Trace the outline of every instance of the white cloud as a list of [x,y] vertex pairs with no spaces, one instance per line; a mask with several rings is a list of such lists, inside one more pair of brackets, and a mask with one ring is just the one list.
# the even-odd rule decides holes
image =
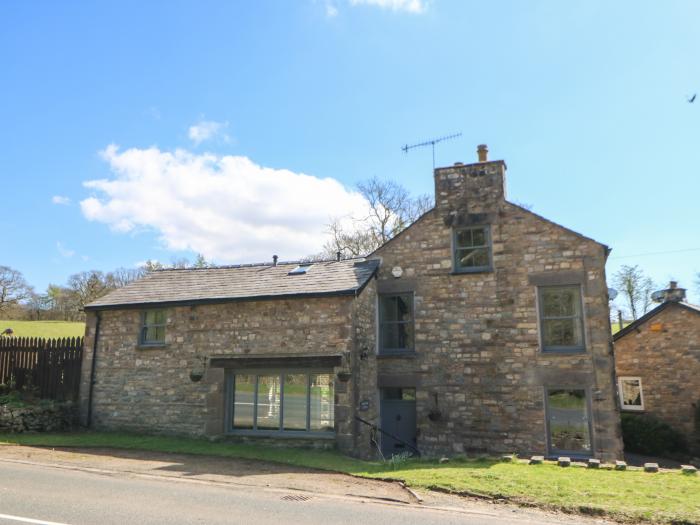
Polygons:
[[69,205],[71,201],[70,198],[63,196],[58,195],[54,195],[52,198],[52,203],[59,205]]
[[330,2],[327,2],[325,6],[326,12],[326,16],[330,18],[332,18],[338,15],[338,9],[335,5]]
[[228,126],[228,122],[205,121],[203,120],[189,127],[188,131],[188,135],[195,145],[198,145],[205,141],[213,139],[220,136],[224,141],[228,142],[229,136],[223,132]]
[[166,248],[172,250],[191,250],[218,262],[267,261],[276,253],[283,259],[291,259],[318,252],[327,238],[327,226],[331,218],[366,213],[367,203],[359,193],[348,190],[332,178],[320,178],[287,170],[262,167],[243,156],[219,156],[211,154],[195,154],[184,150],[162,151],[157,148],[119,150],[117,146],[111,145],[101,153],[114,174],[111,178],[84,182],[85,186],[95,191],[95,195],[81,201],[81,209],[87,219],[108,224],[115,232],[156,231]]
[[74,256],[75,255],[75,251],[70,249],[66,247],[59,241],[57,241],[56,244],[57,249],[60,255],[65,258],[70,258]]
[[419,14],[424,12],[427,8],[427,4],[426,0],[350,0],[351,6],[364,5],[373,6],[394,11],[402,11]]

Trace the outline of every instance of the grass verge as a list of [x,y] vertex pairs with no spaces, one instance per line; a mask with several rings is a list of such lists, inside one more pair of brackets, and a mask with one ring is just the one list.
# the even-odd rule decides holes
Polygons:
[[8,320],[0,320],[0,332],[8,328],[12,329],[15,337],[30,337],[51,338],[74,337],[83,336],[85,331],[85,323],[81,322],[53,321],[30,321]]
[[457,459],[445,464],[430,460],[410,460],[396,464],[355,460],[334,451],[281,448],[232,443],[213,443],[206,440],[129,434],[84,432],[67,434],[0,434],[0,443],[34,446],[69,447],[103,447],[263,460],[286,464],[341,472],[363,477],[401,480],[411,487],[505,499],[516,503],[591,515],[607,516],[617,520],[631,522],[640,521],[675,524],[700,524],[700,477],[681,474],[677,471],[652,474],[636,470],[621,472],[607,469],[591,470],[579,467],[562,468],[550,463],[535,466],[485,459],[475,460]]

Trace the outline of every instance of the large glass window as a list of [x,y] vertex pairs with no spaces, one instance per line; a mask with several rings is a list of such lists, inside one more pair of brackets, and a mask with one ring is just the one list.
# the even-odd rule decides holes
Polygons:
[[551,453],[564,453],[586,455],[591,454],[591,443],[587,396],[585,389],[548,389],[546,403],[549,434],[549,448]]
[[413,293],[393,295],[383,295],[379,297],[380,345],[380,353],[413,352],[413,337],[414,333],[413,314]]
[[147,310],[142,313],[142,322],[140,338],[140,343],[144,345],[155,345],[164,344],[165,340],[166,311],[162,309],[156,310]]
[[284,393],[285,391],[284,412],[283,416],[284,422],[284,430],[302,431],[307,429],[308,376],[305,374],[285,374]]
[[276,430],[280,428],[280,416],[281,394],[282,389],[280,383],[281,379],[279,375],[257,376],[257,397],[256,428],[260,430]]
[[455,230],[454,237],[454,272],[469,272],[486,271],[491,269],[491,245],[488,225],[487,226],[472,227]]
[[233,427],[240,429],[254,429],[254,415],[255,387],[256,375],[239,374],[235,376],[235,387],[236,395],[234,399],[233,416]]
[[643,395],[641,377],[620,377],[618,380],[619,392],[621,404],[623,410],[631,410],[640,411],[644,410]]
[[284,371],[282,372],[249,372],[237,373],[232,376],[231,431],[258,431],[262,433],[279,432],[308,432],[319,433],[334,432],[334,377],[332,373],[312,373],[301,371]]
[[580,285],[574,286],[548,286],[539,288],[540,320],[542,347],[543,351],[584,351],[584,345],[582,305]]
[[310,376],[310,430],[315,431],[332,431],[334,420],[334,396],[332,378],[329,374],[315,374]]

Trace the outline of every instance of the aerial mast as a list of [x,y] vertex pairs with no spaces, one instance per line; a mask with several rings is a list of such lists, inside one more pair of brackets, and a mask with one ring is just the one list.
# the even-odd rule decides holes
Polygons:
[[433,169],[435,169],[435,145],[439,143],[447,140],[454,139],[459,137],[463,134],[460,132],[453,134],[444,136],[429,140],[423,142],[410,145],[406,144],[401,149],[406,155],[410,150],[421,147],[431,146],[432,151],[432,155]]

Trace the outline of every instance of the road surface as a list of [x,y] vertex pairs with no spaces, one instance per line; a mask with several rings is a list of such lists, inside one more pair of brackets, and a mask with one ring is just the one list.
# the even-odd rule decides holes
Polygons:
[[13,459],[0,459],[0,525],[26,523],[51,525],[60,524],[78,525],[87,524],[107,525],[118,524],[179,524],[332,525],[336,524],[421,525],[435,524],[514,525],[594,523],[594,520],[549,514],[503,505],[465,505],[461,507],[441,507],[397,502],[383,501],[372,496],[347,496],[269,486],[230,485],[207,480],[157,476],[141,473],[89,469],[76,466],[43,464]]

